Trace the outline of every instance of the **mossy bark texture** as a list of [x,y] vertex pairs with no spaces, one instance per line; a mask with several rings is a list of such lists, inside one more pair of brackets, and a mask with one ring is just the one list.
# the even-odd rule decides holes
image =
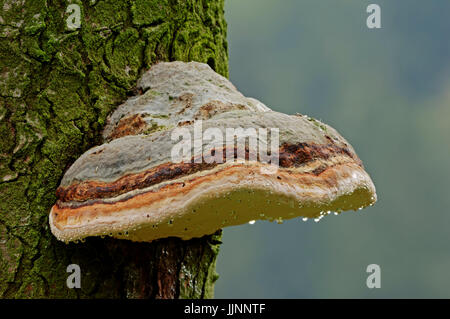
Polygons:
[[[139,76],[155,62],[173,60],[205,62],[222,75],[227,76],[227,54],[226,31],[222,0],[71,0],[1,0],[0,5],[0,266],[0,297],[7,298],[194,298],[213,297],[213,282],[217,279],[215,264],[220,242],[219,234],[189,241],[166,239],[151,243],[135,243],[123,240],[93,238],[78,244],[66,244],[59,242],[51,235],[48,225],[48,213],[55,200],[55,191],[65,171],[78,156],[92,146],[100,143],[100,134],[107,115],[131,94]],[[81,271],[81,288],[69,289],[66,284],[67,275],[66,269],[69,264],[79,264]],[[67,20],[74,11],[65,12],[70,4],[75,4],[81,9],[80,28],[69,29]]]

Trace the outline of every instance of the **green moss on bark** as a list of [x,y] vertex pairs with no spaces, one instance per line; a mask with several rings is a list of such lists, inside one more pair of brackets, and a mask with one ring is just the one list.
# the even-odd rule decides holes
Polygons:
[[[79,155],[100,141],[100,133],[107,115],[128,96],[139,76],[155,62],[175,60],[189,61],[193,60],[207,63],[224,76],[228,76],[227,61],[226,26],[223,13],[223,1],[193,0],[148,0],[126,1],[122,0],[70,1],[81,6],[81,29],[69,30],[66,25],[68,1],[38,0],[29,1],[3,0],[0,5],[3,9],[0,15],[0,276],[0,296],[6,298],[41,298],[138,297],[158,298],[183,297],[196,298],[213,296],[213,282],[218,278],[214,270],[220,234],[186,242],[170,239],[148,244],[114,240],[90,239],[83,243],[66,245],[55,240],[48,230],[48,211],[55,201],[55,190],[64,172]],[[82,271],[82,289],[68,289],[66,285],[66,267],[71,263],[78,263]]]

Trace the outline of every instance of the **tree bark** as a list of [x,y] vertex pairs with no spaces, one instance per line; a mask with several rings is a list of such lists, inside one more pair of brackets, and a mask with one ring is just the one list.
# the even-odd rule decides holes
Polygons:
[[[100,133],[107,115],[131,94],[139,76],[155,62],[176,60],[205,62],[224,76],[228,75],[226,24],[224,19],[223,0],[75,0],[71,1],[51,0],[2,0],[0,18],[0,268],[0,296],[4,298],[205,298],[213,296],[213,284],[217,278],[215,263],[220,243],[220,233],[188,241],[172,238],[150,243],[135,243],[123,240],[91,238],[80,244],[58,242],[50,233],[48,223],[49,210],[56,200],[55,191],[65,171],[81,153],[101,141]],[[66,284],[67,275],[66,269],[69,264],[78,264],[81,269],[81,289],[69,289]],[[66,19],[71,15],[65,11],[70,3],[79,5],[81,12],[81,28],[69,30]]]

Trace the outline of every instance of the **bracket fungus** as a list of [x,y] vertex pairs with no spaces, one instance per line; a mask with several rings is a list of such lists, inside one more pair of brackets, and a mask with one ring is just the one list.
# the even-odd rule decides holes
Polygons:
[[[137,241],[150,241],[161,238],[174,237],[189,239],[213,233],[226,226],[237,225],[260,219],[273,221],[298,217],[319,218],[326,212],[333,211],[356,210],[372,204],[376,201],[375,187],[351,145],[331,127],[304,115],[288,115],[273,111],[257,100],[243,96],[227,79],[216,73],[206,64],[194,62],[163,62],[155,65],[141,77],[137,85],[138,95],[130,98],[110,115],[103,133],[104,143],[85,152],[66,172],[57,191],[57,201],[50,213],[49,220],[52,232],[58,239],[66,242],[79,240],[91,236],[110,236]],[[228,139],[229,128],[234,129]],[[237,142],[244,140],[241,148]]]

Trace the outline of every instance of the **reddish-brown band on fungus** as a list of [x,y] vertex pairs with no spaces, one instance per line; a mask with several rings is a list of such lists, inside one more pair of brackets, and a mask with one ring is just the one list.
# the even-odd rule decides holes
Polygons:
[[[193,157],[190,163],[165,163],[139,173],[131,174],[126,175],[112,182],[90,181],[79,182],[66,187],[58,187],[56,194],[59,201],[63,202],[76,201],[81,202],[94,199],[113,197],[128,192],[132,190],[145,188],[165,181],[181,177],[204,170],[208,170],[218,165],[217,163],[195,163]],[[279,151],[279,165],[283,168],[291,168],[296,167],[318,159],[326,160],[338,154],[343,156],[347,156],[358,164],[362,165],[359,159],[354,156],[347,148],[337,146],[332,144],[322,145],[300,143],[296,145],[283,144]],[[326,170],[326,166],[323,164],[313,170],[311,173],[317,175]],[[244,159],[249,160],[249,151],[247,147]],[[226,149],[224,146],[223,155],[223,162],[225,162]],[[235,159],[238,158],[236,148],[235,150]]]
[[[49,220],[52,232],[59,239],[67,242],[91,236],[109,235],[136,241],[148,241],[172,236],[188,239],[212,233],[221,228],[257,220],[279,220],[300,217],[318,217],[330,211],[354,210],[373,204],[376,200],[375,187],[351,145],[331,127],[309,117],[301,115],[290,116],[272,111],[259,101],[245,97],[226,79],[215,73],[209,66],[199,63],[170,62],[157,64],[144,74],[136,89],[141,95],[130,98],[110,116],[103,135],[105,143],[86,152],[67,171],[57,191],[57,200],[50,213]],[[277,171],[270,173],[264,170],[273,164],[250,156],[255,150],[246,143],[243,155],[246,161],[229,161],[225,156],[229,150],[238,158],[238,148],[233,144],[219,142],[212,146],[196,135],[195,126],[199,119],[203,120],[203,131],[214,128],[224,133],[229,127],[269,130],[273,128],[279,130]],[[170,137],[178,127],[195,138],[190,148],[193,152],[188,162],[174,162],[170,153],[176,142]],[[211,154],[221,151],[223,161],[209,163],[195,151],[195,143]],[[263,139],[259,134],[258,143]]]

